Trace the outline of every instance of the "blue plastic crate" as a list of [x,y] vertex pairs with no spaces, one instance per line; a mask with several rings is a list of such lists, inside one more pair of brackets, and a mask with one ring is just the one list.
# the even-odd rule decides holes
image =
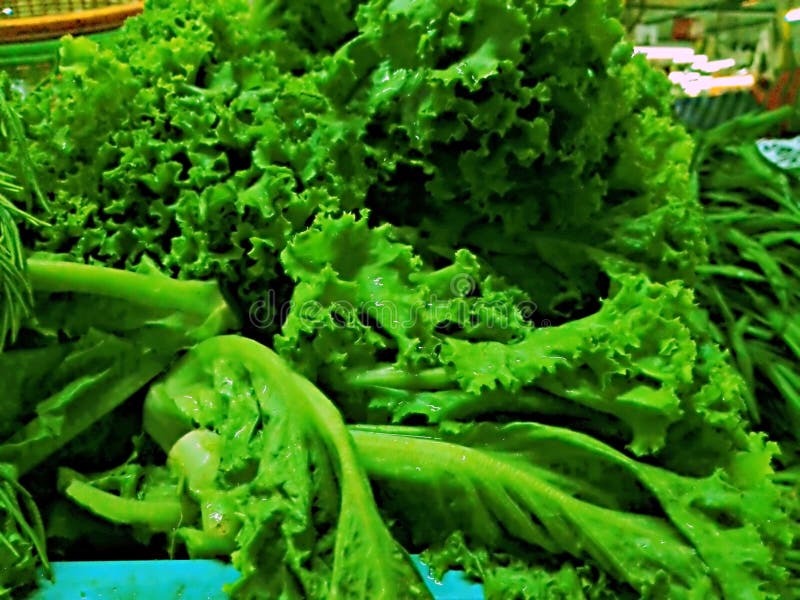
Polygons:
[[[43,580],[40,589],[31,595],[30,600],[228,600],[222,589],[225,584],[235,581],[238,575],[233,567],[220,562],[207,560],[168,560],[162,561],[68,562],[57,562],[53,564],[54,582]],[[428,568],[415,556],[415,563],[436,600],[483,600],[482,586],[465,581],[461,573],[449,572],[440,583],[429,575]]]

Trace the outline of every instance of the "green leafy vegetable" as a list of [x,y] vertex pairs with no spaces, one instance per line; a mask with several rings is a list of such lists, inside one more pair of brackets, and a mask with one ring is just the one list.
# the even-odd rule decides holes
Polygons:
[[46,541],[43,523],[37,507],[30,493],[20,485],[16,471],[12,465],[0,464],[0,598],[11,598],[13,592],[29,586],[36,576],[40,566],[44,566],[45,574],[50,575],[50,566],[46,557]]
[[[0,589],[9,590],[28,585],[35,579],[40,560],[47,567],[43,526],[35,502],[16,481],[17,475],[27,475],[88,431],[167,368],[181,349],[209,336],[237,326],[237,319],[221,296],[216,283],[175,282],[145,265],[139,274],[34,257],[26,262],[36,305],[35,317],[25,322],[19,335],[23,346],[0,353],[0,371],[3,375],[2,407],[5,415],[0,431],[0,459],[3,463],[4,481],[0,487],[0,516],[3,520],[2,531]],[[90,441],[94,454],[105,451],[102,437]],[[111,433],[118,435],[123,429],[118,427]]]
[[[42,339],[41,346],[10,351],[0,354],[0,368],[10,378],[2,401],[14,418],[3,429],[9,437],[0,444],[0,460],[13,463],[23,475],[129,398],[168,366],[179,350],[197,341],[236,326],[236,320],[214,283],[180,282],[172,280],[147,267],[142,274],[51,260],[33,259],[27,262],[38,308],[33,329]],[[59,343],[58,336],[66,337],[65,343]]]
[[[17,207],[9,197],[19,196],[25,189],[16,183],[13,175],[0,168],[0,352],[4,347],[7,341],[14,342],[23,321],[31,312],[33,300],[31,288],[27,276],[24,252],[18,229],[19,222],[40,226],[42,222]],[[7,101],[9,82],[7,74],[0,73],[0,139],[11,144],[19,155],[19,167],[25,182],[33,191],[41,209],[48,211],[48,205],[38,186],[27,149],[27,144],[18,115]]]
[[[171,497],[156,500],[146,493],[125,497],[101,491],[75,477],[64,480],[67,496],[97,514],[116,522],[149,527],[154,532],[172,529],[194,558],[230,554],[242,577],[231,589],[236,597],[372,597],[376,598],[427,597],[427,591],[405,553],[393,539],[377,511],[369,484],[358,462],[353,442],[333,404],[313,385],[293,374],[271,350],[247,339],[231,336],[212,338],[194,347],[167,376],[150,390],[145,406],[145,428],[169,454],[169,468],[174,480]],[[196,508],[193,514],[182,509],[184,494],[191,498]]]
[[594,565],[569,560],[565,557],[551,558],[545,553],[533,553],[529,559],[521,559],[514,555],[486,549],[467,542],[462,532],[457,532],[424,553],[424,559],[439,576],[454,568],[462,569],[471,577],[482,581],[485,597],[489,599],[500,598],[511,598],[517,600],[612,600],[637,598],[636,593],[628,586],[617,584]]
[[[384,498],[403,515],[416,543],[429,543],[443,532],[463,528],[472,540],[506,552],[521,543],[556,553],[566,552],[576,558],[590,557],[601,569],[646,595],[653,594],[673,598],[742,597],[772,597],[785,589],[786,571],[773,562],[772,544],[786,542],[782,528],[788,520],[780,505],[778,488],[770,479],[769,461],[775,449],[752,437],[750,448],[736,455],[729,472],[719,471],[705,478],[687,478],[634,460],[588,436],[562,428],[520,423],[503,426],[482,424],[448,433],[400,428],[358,428],[352,433],[369,474],[392,488]],[[732,546],[740,551],[731,555]]]
[[197,3],[154,0],[140,18],[131,20],[107,47],[80,38],[63,42],[57,84],[40,86],[21,107],[43,190],[52,197],[52,227],[35,236],[36,248],[115,266],[131,266],[145,254],[171,273],[193,278],[218,277],[246,307],[266,297],[265,279],[277,279],[277,305],[288,299],[277,254],[317,215],[370,207],[373,221],[395,223],[427,259],[468,248],[535,298],[543,316],[560,320],[592,310],[604,289],[605,262],[614,257],[662,282],[677,278],[691,279],[706,251],[701,214],[689,176],[692,140],[670,118],[668,82],[631,55],[614,8],[598,1],[544,5],[486,0],[390,3],[386,1]]
[[[436,571],[456,566],[483,583],[489,598],[780,598],[793,596],[800,577],[797,483],[793,442],[800,414],[797,181],[764,163],[749,140],[785,116],[749,117],[705,134],[697,145],[672,118],[670,85],[623,41],[619,2],[507,0],[237,0],[229,1],[152,0],[140,17],[128,21],[113,41],[63,39],[57,72],[25,98],[0,99],[4,142],[0,164],[0,309],[1,459],[11,465],[0,487],[2,587],[29,585],[44,554],[45,531],[16,474],[42,504],[63,555],[71,559],[102,523],[145,553],[230,559],[242,575],[229,591],[242,598],[390,598],[428,595],[405,551],[423,552]],[[127,461],[106,455],[111,437],[123,438],[144,429]]]
[[759,155],[755,140],[786,118],[790,108],[756,117],[746,116],[706,133],[701,140],[695,160],[701,173],[701,189],[711,241],[711,263],[699,269],[702,279],[698,286],[705,304],[709,306],[724,342],[729,346],[748,385],[750,418],[763,424],[775,437],[795,444],[800,430],[800,382],[796,366],[800,356],[800,284],[798,237],[800,229],[800,191],[796,174],[782,171]]
[[603,260],[611,255],[633,263],[659,281],[692,277],[694,266],[704,260],[705,247],[700,209],[690,183],[691,139],[670,117],[669,84],[638,59],[631,60],[631,46],[623,41],[616,5],[603,2],[502,2],[494,0],[448,0],[397,2],[377,0],[365,4],[357,15],[358,35],[323,63],[320,75],[325,90],[343,111],[363,117],[363,138],[377,167],[377,180],[366,201],[378,219],[409,226],[416,245],[433,255],[460,247],[471,248],[534,297],[544,315],[561,319],[591,308],[602,288]]
[[[724,353],[713,343],[707,318],[694,302],[693,293],[678,282],[655,284],[643,276],[614,275],[610,296],[596,313],[555,327],[534,327],[526,312],[536,307],[524,294],[483,273],[480,262],[468,252],[460,252],[453,263],[434,272],[408,246],[393,240],[394,230],[387,226],[369,229],[365,219],[345,218],[320,220],[313,228],[296,237],[282,255],[287,272],[297,281],[291,310],[275,346],[297,367],[334,393],[347,415],[356,420],[404,422],[419,417],[430,423],[507,415],[564,419],[578,429],[589,430],[608,440],[628,444],[634,455],[658,454],[661,461],[682,472],[697,473],[713,468],[744,441],[744,384]],[[692,455],[682,452],[683,440],[692,440]]]
[[[151,2],[141,18],[129,20],[107,48],[86,38],[67,39],[62,43],[57,84],[39,86],[21,106],[42,190],[52,197],[52,226],[33,236],[37,250],[65,253],[82,262],[100,261],[107,266],[131,268],[147,255],[164,271],[185,278],[217,278],[245,305],[264,298],[267,282],[281,273],[276,256],[294,232],[300,231],[311,214],[360,204],[367,178],[357,141],[347,122],[331,117],[328,102],[311,78],[291,73],[303,69],[307,57],[291,45],[273,20],[292,17],[273,3],[225,2],[198,3],[161,0]],[[298,6],[296,10],[309,16],[309,11]]]

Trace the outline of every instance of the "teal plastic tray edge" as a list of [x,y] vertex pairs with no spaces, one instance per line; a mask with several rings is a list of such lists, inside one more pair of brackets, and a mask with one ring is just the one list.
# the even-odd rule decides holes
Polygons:
[[[166,560],[158,561],[58,562],[53,564],[54,582],[42,580],[40,588],[30,596],[29,600],[191,600],[226,600],[227,596],[222,590],[223,586],[236,580],[238,574],[232,566],[217,561],[205,560]],[[483,600],[482,587],[466,580],[460,572],[450,572],[440,581],[435,580],[418,556],[412,557],[424,580],[436,600]]]

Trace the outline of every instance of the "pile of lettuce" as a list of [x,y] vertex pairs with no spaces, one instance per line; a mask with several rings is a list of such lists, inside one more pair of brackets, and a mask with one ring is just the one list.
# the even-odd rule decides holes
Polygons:
[[[106,48],[86,39],[66,40],[60,55],[57,85],[44,84],[20,105],[41,185],[52,198],[50,227],[38,230],[31,240],[35,248],[109,266],[132,267],[145,255],[176,277],[218,278],[241,304],[264,300],[266,289],[276,288],[278,304],[290,294],[278,253],[317,216],[371,208],[372,223],[392,222],[429,261],[448,260],[459,248],[470,248],[492,269],[534,297],[543,316],[563,319],[596,307],[598,293],[605,295],[600,262],[614,258],[659,280],[690,279],[706,253],[701,214],[690,184],[691,140],[671,119],[668,83],[631,54],[612,6],[600,1],[551,3],[470,1],[344,3],[337,11],[317,3],[235,2],[152,2],[143,17],[131,20]],[[325,14],[338,15],[342,22],[318,21]]]
[[[669,83],[633,54],[618,20],[620,5],[602,0],[384,0],[320,2],[154,0],[108,42],[66,38],[56,73],[26,96],[9,99],[17,134],[2,145],[0,165],[14,182],[0,239],[13,242],[15,271],[0,271],[0,311],[15,318],[0,363],[5,418],[0,430],[0,596],[30,585],[49,558],[218,558],[231,561],[242,577],[227,590],[236,598],[423,598],[431,595],[408,554],[420,553],[437,575],[456,568],[483,584],[486,598],[785,598],[800,585],[800,504],[792,452],[800,386],[796,365],[796,183],[787,176],[766,189],[769,207],[750,207],[746,193],[770,178],[771,168],[746,147],[757,126],[717,130],[696,145],[671,114]],[[731,276],[752,284],[725,288]]]

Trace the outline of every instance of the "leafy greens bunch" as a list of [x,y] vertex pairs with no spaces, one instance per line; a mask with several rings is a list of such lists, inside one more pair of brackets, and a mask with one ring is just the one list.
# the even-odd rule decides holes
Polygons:
[[800,253],[798,247],[800,224],[800,190],[797,173],[782,170],[762,157],[755,143],[758,138],[769,133],[792,113],[790,108],[758,116],[746,116],[705,133],[699,140],[695,161],[700,172],[701,194],[708,225],[711,254],[710,264],[701,268],[702,280],[698,286],[719,327],[721,339],[731,349],[741,372],[748,382],[750,411],[753,421],[760,422],[778,439],[784,440],[784,446],[794,463],[800,422],[800,379],[796,366],[800,356]]
[[369,228],[365,219],[327,217],[294,239],[281,257],[288,274],[297,280],[292,304],[301,309],[289,314],[275,345],[298,368],[334,394],[351,420],[402,423],[515,417],[557,419],[628,446],[636,456],[654,454],[680,472],[697,473],[716,463],[744,441],[744,385],[739,375],[712,340],[708,320],[694,302],[691,292],[677,282],[666,285],[653,283],[645,277],[621,274],[614,278],[610,296],[595,314],[554,327],[536,327],[525,317],[531,307],[523,293],[482,273],[478,258],[463,250],[452,264],[437,270],[429,269],[409,246],[392,240],[392,227]]
[[[238,327],[238,320],[221,296],[215,282],[177,282],[147,267],[140,273],[64,262],[51,257],[27,259],[26,270],[33,293],[34,316],[22,323],[18,343],[0,354],[0,371],[3,377],[2,409],[4,417],[0,430],[0,468],[3,474],[0,502],[2,520],[0,556],[3,566],[0,582],[0,595],[30,583],[36,577],[39,560],[46,566],[45,530],[36,503],[18,482],[19,477],[48,471],[48,461],[83,464],[112,459],[109,442],[126,429],[115,424],[97,427],[170,365],[178,352],[202,339]],[[54,479],[37,490],[48,495],[35,499],[43,505],[52,499]]]
[[331,597],[412,598],[427,597],[427,591],[408,556],[393,539],[374,502],[370,486],[346,428],[334,405],[307,381],[295,376],[274,352],[253,341],[232,335],[210,339],[193,348],[163,380],[151,388],[144,407],[144,428],[168,454],[167,466],[132,480],[130,465],[85,480],[65,471],[61,478],[67,496],[96,514],[119,523],[136,525],[152,532],[171,531],[186,547],[190,556],[204,558],[230,555],[243,577],[230,589],[235,597],[327,598]]
[[593,309],[598,295],[606,293],[601,276],[606,258],[615,257],[660,281],[692,277],[695,265],[704,260],[703,222],[689,179],[690,137],[671,120],[669,84],[638,59],[631,60],[631,46],[623,41],[615,3],[442,0],[434,2],[375,1],[366,3],[357,14],[358,35],[323,63],[320,79],[340,111],[360,115],[364,140],[378,176],[365,198],[374,219],[409,226],[414,244],[429,255],[450,254],[454,248],[468,247],[536,299],[543,315],[561,319]]
[[[22,106],[43,189],[52,197],[52,226],[35,236],[35,247],[113,266],[132,266],[145,254],[169,273],[192,278],[217,277],[246,306],[263,297],[265,282],[283,274],[276,254],[317,215],[370,207],[372,223],[389,222],[405,227],[406,239],[431,261],[465,246],[538,300],[540,314],[559,320],[593,311],[598,297],[606,294],[605,263],[613,258],[662,282],[677,278],[690,279],[706,252],[702,218],[689,178],[690,137],[671,120],[668,83],[631,54],[616,16],[620,7],[599,1],[550,3],[471,1],[330,3],[265,1],[203,4],[154,0],[142,17],[130,21],[106,48],[84,39],[64,40],[57,85],[41,85]],[[281,301],[289,299],[290,287],[281,287]]]
[[[24,220],[39,225],[39,221],[17,206],[17,201],[26,197],[26,191],[36,196],[46,211],[47,206],[38,190],[31,165],[24,151],[18,153],[19,162],[15,164],[29,186],[19,185],[11,173],[0,167],[0,353],[9,341],[14,343],[25,320],[30,314],[33,302],[33,295],[27,272],[27,266],[18,228],[19,221]],[[35,579],[40,565],[46,575],[50,575],[50,568],[46,553],[46,536],[39,509],[29,492],[20,484],[18,468],[12,464],[0,461],[0,597],[8,597],[13,590],[28,589]],[[6,97],[11,84],[5,74],[0,74],[0,138],[5,146],[22,143],[24,136],[18,115],[9,105]],[[3,399],[5,426],[14,427],[16,418],[22,409],[18,402],[8,402]]]
[[[570,429],[531,422],[451,424],[441,428],[358,425],[348,430],[332,402],[264,346],[236,335],[211,338],[192,349],[162,381],[152,387],[144,406],[144,429],[168,453],[167,465],[141,467],[134,463],[87,477],[65,470],[59,479],[66,495],[89,511],[114,522],[135,526],[148,534],[169,532],[195,557],[229,556],[243,575],[229,590],[237,597],[424,597],[427,592],[379,514],[367,482],[367,474],[376,482],[380,503],[408,548],[432,548],[438,559],[453,532],[462,532],[471,542],[534,564],[541,552],[567,556],[598,568],[622,584],[622,591],[674,598],[725,597],[776,597],[790,589],[785,566],[795,525],[784,510],[780,489],[771,479],[771,459],[777,447],[752,434],[742,449],[730,453],[726,467],[698,477],[685,476],[638,460],[592,437]],[[740,549],[738,556],[728,552],[732,544]]]
[[[18,228],[20,222],[47,228],[47,224],[29,215],[11,200],[37,199],[41,209],[48,210],[34,174],[19,117],[6,100],[7,79],[0,79],[0,125],[18,160],[10,162],[10,168],[16,168],[24,185],[17,185],[10,174],[0,175],[3,191],[12,197],[0,196],[0,351],[0,371],[3,383],[1,403],[3,418],[0,429],[0,598],[19,593],[35,580],[40,565],[49,576],[45,526],[35,499],[18,481],[57,454],[60,460],[82,454],[72,443],[93,428],[171,364],[176,353],[200,340],[238,326],[238,318],[223,299],[215,282],[176,282],[157,272],[148,261],[136,273],[67,262],[58,256],[29,256],[22,245]],[[106,437],[84,440],[83,454],[107,454],[106,443],[120,428],[106,428]]]
[[83,262],[131,268],[146,255],[165,272],[184,278],[217,278],[243,303],[255,302],[280,271],[276,257],[292,233],[302,229],[310,215],[344,206],[359,206],[367,179],[358,142],[347,121],[330,118],[329,101],[303,73],[310,58],[286,41],[281,29],[260,21],[273,9],[252,7],[246,1],[200,3],[163,1],[151,2],[143,18],[130,20],[107,48],[85,38],[67,39],[62,43],[57,84],[42,85],[20,106],[30,138],[30,154],[36,163],[41,187],[51,198],[51,226],[33,235],[32,244],[39,250],[67,254]]
[[[796,473],[773,471],[781,450],[755,427],[751,357],[775,372],[770,384],[791,401],[792,353],[772,348],[776,335],[792,350],[791,301],[792,219],[744,206],[740,188],[769,178],[746,151],[708,138],[698,165],[742,159],[754,173],[724,182],[702,169],[705,215],[692,178],[692,140],[671,118],[668,83],[631,54],[617,19],[619,5],[603,1],[389,0],[205,2],[154,0],[109,43],[64,39],[57,75],[16,104],[26,142],[7,147],[8,169],[28,188],[38,179],[44,201],[29,210],[49,226],[36,229],[15,213],[14,264],[27,270],[30,298],[11,314],[16,341],[0,355],[9,423],[0,436],[0,460],[10,464],[0,510],[9,550],[0,559],[29,580],[46,538],[35,510],[16,518],[27,501],[16,480],[58,468],[58,489],[76,506],[144,541],[163,540],[170,555],[229,558],[242,576],[229,590],[238,598],[415,598],[429,595],[406,553],[421,551],[438,571],[457,566],[485,584],[488,597],[787,598],[798,585]],[[103,440],[80,437],[104,422],[117,431],[114,411],[124,403],[136,410],[144,432],[129,459],[111,470],[87,467]],[[766,195],[789,215],[793,179],[771,183]],[[725,304],[717,283],[734,271],[754,275]],[[249,313],[257,300],[269,316],[237,336],[236,308]],[[695,282],[702,301],[715,307],[710,316],[696,303]],[[732,267],[738,249],[749,264]]]

